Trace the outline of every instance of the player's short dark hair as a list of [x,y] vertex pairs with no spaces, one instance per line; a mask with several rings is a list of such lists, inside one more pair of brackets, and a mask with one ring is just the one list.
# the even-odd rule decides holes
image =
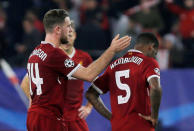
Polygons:
[[137,37],[136,44],[144,44],[142,45],[154,44],[154,48],[158,48],[159,44],[159,43],[156,37],[153,33],[145,32],[146,33],[142,33]]
[[67,11],[63,9],[54,9],[50,10],[47,12],[46,13],[44,16],[43,21],[44,27],[46,32],[52,32],[52,31],[54,27],[54,26],[63,24],[66,17],[70,16],[69,15]]

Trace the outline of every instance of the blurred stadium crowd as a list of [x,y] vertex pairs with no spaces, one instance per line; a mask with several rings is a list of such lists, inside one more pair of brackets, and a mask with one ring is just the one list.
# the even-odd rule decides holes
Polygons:
[[[158,59],[161,69],[176,68],[183,68],[194,67],[194,48],[194,0],[0,0],[0,57],[5,58],[12,66],[25,67],[29,55],[35,46],[39,44],[44,37],[44,28],[42,22],[43,16],[48,9],[61,8],[68,10],[71,19],[75,21],[77,36],[75,47],[86,51],[95,59],[107,48],[113,36],[118,33],[122,36],[126,34],[132,36],[132,43],[140,32],[149,31],[155,33],[160,41],[160,49],[158,55]],[[126,50],[117,56],[123,55]],[[133,43],[129,49],[135,44]]]

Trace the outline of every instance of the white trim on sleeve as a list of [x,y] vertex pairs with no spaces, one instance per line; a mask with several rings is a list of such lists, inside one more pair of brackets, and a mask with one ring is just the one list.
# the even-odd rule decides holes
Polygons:
[[156,77],[160,79],[160,76],[156,75],[152,75],[147,78],[148,83],[150,79],[154,77]]
[[100,77],[98,75],[92,82],[92,83],[97,79]]
[[93,83],[92,86],[99,94],[103,94],[103,91],[100,89]]
[[79,63],[67,76],[69,79],[71,77],[73,73],[77,71],[81,65]]

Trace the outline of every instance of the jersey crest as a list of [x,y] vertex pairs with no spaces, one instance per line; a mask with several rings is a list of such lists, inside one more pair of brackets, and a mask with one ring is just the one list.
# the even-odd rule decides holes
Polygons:
[[66,59],[64,63],[65,65],[65,67],[69,68],[74,66],[74,62],[72,60],[68,59]]
[[154,71],[156,74],[160,75],[160,71],[159,68],[155,68]]

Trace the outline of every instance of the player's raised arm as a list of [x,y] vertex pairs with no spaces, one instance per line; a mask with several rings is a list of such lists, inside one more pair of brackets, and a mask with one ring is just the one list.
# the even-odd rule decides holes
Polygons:
[[86,97],[88,100],[100,114],[109,120],[111,120],[112,114],[104,104],[99,95],[101,95],[91,86],[88,90],[85,95],[86,95]]
[[160,104],[161,101],[162,91],[160,84],[160,78],[156,77],[154,77],[152,78],[148,81],[151,88],[150,90],[150,94],[151,108],[151,116],[145,116],[141,114],[139,114],[140,116],[149,121],[151,121],[153,126],[155,127],[158,121],[158,117]]
[[[131,37],[127,36],[125,36],[121,38],[120,39],[118,34],[112,41],[110,47],[95,61],[86,68],[82,67],[79,68],[72,76],[77,78],[80,79],[90,81],[90,82],[94,80],[98,74],[102,72],[104,69],[110,62],[116,53],[123,50],[124,49],[129,46],[131,39]],[[80,75],[81,74],[83,75]]]

